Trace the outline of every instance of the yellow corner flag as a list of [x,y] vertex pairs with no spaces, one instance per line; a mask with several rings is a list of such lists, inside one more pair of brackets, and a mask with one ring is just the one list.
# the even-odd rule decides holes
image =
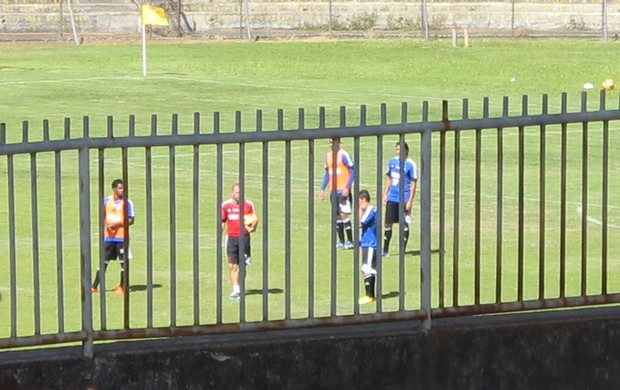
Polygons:
[[169,22],[164,9],[157,7],[149,5],[142,5],[142,25],[149,25],[168,26]]

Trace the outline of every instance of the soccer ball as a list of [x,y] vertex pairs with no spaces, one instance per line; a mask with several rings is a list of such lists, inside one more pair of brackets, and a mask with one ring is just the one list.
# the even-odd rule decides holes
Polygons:
[[609,79],[604,79],[601,85],[603,90],[609,91],[615,88],[615,82],[614,80],[609,78]]
[[256,216],[257,215],[252,213],[250,214],[246,214],[244,217],[244,225],[247,227],[254,227],[256,226],[258,222],[258,217]]

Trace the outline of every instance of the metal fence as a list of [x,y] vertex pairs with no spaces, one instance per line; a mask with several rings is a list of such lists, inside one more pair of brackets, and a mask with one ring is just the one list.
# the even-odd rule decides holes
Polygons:
[[[141,126],[134,117],[120,125],[110,117],[103,132],[85,117],[77,127],[67,118],[62,129],[51,129],[47,121],[36,131],[25,121],[19,139],[15,139],[16,130],[0,123],[0,147],[2,180],[0,237],[2,241],[0,287],[0,348],[82,342],[85,356],[93,356],[96,341],[299,328],[350,323],[403,320],[429,327],[439,317],[581,306],[620,302],[619,255],[620,204],[618,183],[610,179],[610,171],[620,165],[619,108],[609,106],[602,91],[596,109],[591,110],[585,92],[582,96],[580,112],[567,112],[567,95],[562,95],[557,112],[551,112],[547,95],[539,104],[523,97],[519,115],[509,116],[516,108],[505,98],[500,116],[490,117],[490,100],[484,99],[479,118],[471,119],[469,101],[451,109],[444,101],[441,118],[430,118],[428,102],[418,110],[421,120],[410,121],[411,109],[404,102],[400,108],[401,123],[387,123],[388,107],[382,105],[379,123],[367,123],[367,107],[354,111],[360,122],[347,123],[352,111],[342,107],[339,126],[326,126],[326,110],[319,110],[317,128],[305,127],[311,117],[302,108],[297,114],[298,128],[284,129],[284,111],[279,111],[273,128],[266,129],[262,111],[246,122],[238,112],[232,127],[224,126],[218,113],[206,120],[197,112],[190,127],[173,115],[168,129],[153,115],[150,126]],[[329,150],[326,140],[339,135],[354,159],[357,173],[353,194],[367,188],[378,208],[381,235],[384,207],[381,201],[385,164],[395,144],[407,141],[420,168],[410,244],[406,251],[402,242],[403,224],[395,234],[398,249],[379,263],[376,304],[361,307],[357,301],[362,289],[358,251],[336,250],[331,205],[317,202],[316,194],[324,168],[323,154]],[[98,293],[89,290],[95,270],[101,262],[101,201],[115,177],[124,178],[127,197],[136,204],[136,224],[130,228],[133,257],[127,270],[128,292],[120,297],[111,293],[118,269],[111,265]],[[228,274],[225,261],[219,208],[234,181],[241,182],[241,198],[254,200],[262,223],[252,238],[253,265],[241,265],[242,295],[239,301],[227,300]],[[351,218],[357,227],[357,201]]]
[[[268,37],[343,36],[416,36],[428,39],[437,36],[449,36],[453,30],[460,35],[485,36],[592,36],[615,39],[620,31],[620,11],[617,0],[574,0],[566,2],[538,2],[527,0],[479,1],[450,2],[446,1],[377,1],[371,0],[273,1],[222,0],[205,2],[199,1],[163,0],[152,3],[166,9],[171,23],[169,27],[148,26],[151,36],[206,38],[216,39],[229,38],[243,38],[256,39]],[[0,39],[73,39],[77,42],[102,38],[138,38],[140,30],[139,2],[76,0],[26,2],[22,1],[7,0],[0,2],[1,30]]]

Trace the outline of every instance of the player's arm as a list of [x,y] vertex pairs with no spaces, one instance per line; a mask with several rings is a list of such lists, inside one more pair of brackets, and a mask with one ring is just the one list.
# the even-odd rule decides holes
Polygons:
[[415,179],[411,179],[410,184],[410,190],[409,199],[406,204],[406,210],[411,210],[411,209],[415,195],[417,184],[417,180]]
[[345,164],[348,168],[349,170],[349,177],[342,194],[344,196],[348,196],[351,191],[352,186],[355,179],[355,176],[356,170],[350,155],[348,152],[345,152],[342,157]]
[[387,178],[386,176],[385,184],[383,192],[382,200],[383,204],[387,204],[388,198],[389,189],[391,185],[391,179],[388,172]]
[[318,195],[320,200],[323,200],[324,198],[324,193],[329,181],[329,175],[327,167],[326,167],[322,182],[319,193]]
[[128,225],[133,225],[135,221],[135,216],[133,204],[131,201],[128,201],[127,205],[128,207],[127,211],[128,215]]

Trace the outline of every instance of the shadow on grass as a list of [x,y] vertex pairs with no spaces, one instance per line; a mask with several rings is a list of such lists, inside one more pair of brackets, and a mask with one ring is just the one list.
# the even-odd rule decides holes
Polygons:
[[[421,254],[421,251],[419,250],[412,250],[410,251],[406,251],[405,254],[408,255],[413,255],[417,256]],[[433,249],[432,251],[431,249],[431,254],[436,254],[441,253],[441,250],[439,249]]]
[[396,298],[400,296],[400,292],[396,291],[392,291],[388,293],[386,293],[381,295],[381,300],[390,299]]
[[[131,292],[135,292],[146,291],[148,287],[147,285],[133,285],[129,286],[129,291]],[[153,289],[160,288],[163,286],[160,284],[153,284],[152,287]]]
[[[262,295],[263,291],[262,289],[249,289],[251,290],[246,290],[245,295]],[[282,294],[283,292],[283,290],[278,288],[271,288],[273,289],[268,289],[267,292],[269,294]]]

